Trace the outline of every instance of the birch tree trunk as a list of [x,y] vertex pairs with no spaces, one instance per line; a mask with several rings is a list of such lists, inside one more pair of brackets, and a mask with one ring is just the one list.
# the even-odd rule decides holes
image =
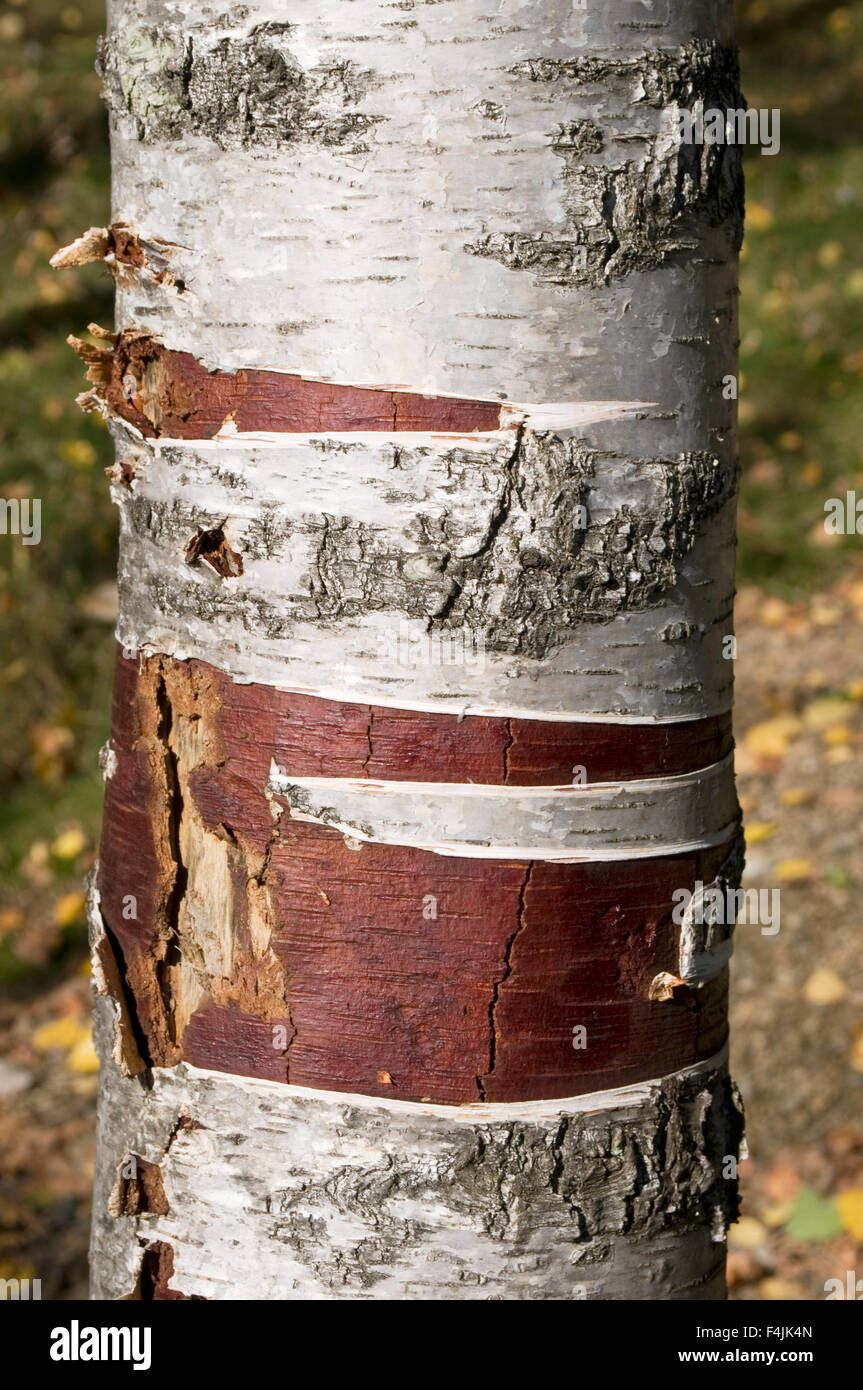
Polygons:
[[121,517],[119,649],[101,861],[90,891],[102,1076],[92,1258],[96,1298],[707,1299],[724,1297],[724,1232],[735,1210],[740,1111],[726,1068],[726,986],[731,927],[673,914],[678,890],[737,884],[741,862],[730,731],[735,462],[735,295],[742,208],[739,150],[680,143],[680,110],[740,106],[729,0],[664,3],[465,0],[262,0],[231,8],[201,0],[111,0],[101,63],[112,125],[114,225],[86,233],[57,263],[104,257],[117,276],[117,331],[100,351],[79,342],[91,385],[81,403],[105,412],[118,446],[112,489]]

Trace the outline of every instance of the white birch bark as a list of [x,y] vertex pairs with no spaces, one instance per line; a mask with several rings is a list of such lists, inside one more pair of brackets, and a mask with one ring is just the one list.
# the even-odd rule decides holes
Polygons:
[[[451,1107],[382,1101],[205,1072],[186,1065],[156,1071],[150,1090],[111,1069],[103,1079],[93,1235],[93,1296],[104,1300],[130,1296],[146,1247],[165,1242],[174,1252],[173,1292],[206,1299],[379,1299],[420,1300],[721,1299],[724,1295],[724,1236],[729,1212],[715,1170],[717,1147],[737,1149],[740,1137],[739,1101],[726,1073],[724,1054],[709,1064],[654,1082],[566,1101]],[[139,1160],[159,1166],[169,1211],[123,1214],[121,1192]],[[110,1047],[110,1031],[100,1039],[103,1056]]]
[[[116,419],[122,642],[132,650],[205,659],[235,678],[339,700],[544,720],[668,723],[720,714],[731,706],[731,667],[724,659],[733,592],[734,410],[721,385],[735,370],[737,240],[741,213],[736,151],[680,147],[677,116],[685,105],[738,105],[729,0],[677,0],[645,9],[620,0],[574,8],[570,0],[493,1],[261,0],[233,9],[207,0],[111,0],[102,67],[111,112],[114,220],[133,226],[151,261],[118,277],[117,329],[144,332],[222,372],[259,367],[329,382],[503,402],[501,430],[480,435],[238,435],[228,420],[215,441],[145,440]],[[163,1241],[174,1251],[173,1289],[190,1298],[719,1298],[741,1120],[722,1056],[685,1073],[574,1100],[454,1107],[383,1101],[200,1071],[184,1064],[131,1076],[122,1007],[99,998],[102,1087],[92,1259],[95,1297],[130,1297],[147,1247]],[[270,779],[272,804],[363,838],[460,854],[611,860],[725,843],[737,824],[730,766],[611,788],[473,788]],[[123,1169],[134,1156],[159,1167],[168,1211],[129,1210],[122,1197]],[[186,558],[191,537],[220,525],[244,569],[229,581]],[[470,654],[450,667],[407,662],[400,644],[463,634]],[[686,966],[693,981],[719,973],[730,946],[689,942]],[[101,961],[106,947],[95,899],[92,932]]]

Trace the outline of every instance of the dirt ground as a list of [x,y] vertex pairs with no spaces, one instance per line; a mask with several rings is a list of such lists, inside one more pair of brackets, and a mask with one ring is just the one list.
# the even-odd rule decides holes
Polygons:
[[743,886],[780,891],[780,931],[770,936],[757,925],[739,925],[732,967],[732,1066],[747,1106],[750,1159],[742,1165],[743,1219],[731,1234],[730,1277],[735,1298],[825,1298],[824,1281],[863,1267],[863,929],[861,925],[861,809],[863,805],[863,582],[848,576],[830,592],[792,606],[748,588],[739,595],[736,729],[738,784],[747,824],[747,866]]

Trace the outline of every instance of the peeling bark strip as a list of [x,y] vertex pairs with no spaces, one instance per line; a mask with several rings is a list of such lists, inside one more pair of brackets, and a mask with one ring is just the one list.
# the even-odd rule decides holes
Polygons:
[[117,278],[117,330],[76,341],[91,387],[80,403],[105,414],[118,446],[112,482],[121,524],[119,659],[100,857],[88,895],[102,1073],[93,1249],[94,1292],[108,1298],[719,1298],[742,1120],[725,1068],[730,925],[673,920],[681,889],[739,882],[742,854],[730,763],[731,614],[734,583],[736,259],[743,202],[738,149],[681,144],[680,114],[697,104],[740,107],[729,0],[679,0],[663,7],[495,1],[265,0],[229,7],[194,0],[111,0],[101,67],[111,118],[114,217],[57,254],[58,268],[102,258]]
[[[710,1300],[724,1297],[724,1235],[737,1213],[736,1185],[723,1175],[723,1155],[737,1156],[743,1131],[739,1102],[720,1061],[641,1086],[545,1107],[474,1106],[460,1110],[373,1101],[209,1074],[184,1066],[154,1073],[150,1091],[108,1069],[103,1079],[92,1256],[95,1298],[122,1299],[136,1284],[142,1244],[171,1250],[170,1286],[183,1296],[211,1299],[655,1299]],[[130,1152],[159,1165],[170,1201],[169,1213],[107,1214],[112,1178]],[[178,1124],[193,1111],[199,1122],[193,1129]]]
[[414,847],[440,854],[484,859],[529,858],[561,863],[604,862],[684,853],[727,843],[735,831],[738,813],[731,759],[707,769],[677,777],[587,786],[501,789],[454,783],[393,782],[337,778],[297,778],[274,766],[268,781],[268,791],[290,811],[291,819],[333,827],[349,838],[372,843]]
[[187,293],[184,283],[171,269],[171,255],[182,248],[175,247],[158,237],[148,240],[141,238],[131,226],[120,221],[108,227],[91,227],[71,244],[57,251],[50,259],[51,266],[56,269],[75,267],[95,261],[105,261],[120,284],[135,286],[138,282],[136,277],[141,276],[163,289],[182,295]]
[[[732,663],[723,660],[733,601],[735,463],[722,452],[651,458],[589,448],[579,437],[527,429],[458,437],[406,434],[404,443],[372,434],[203,443],[136,443],[117,425],[120,453],[113,495],[121,511],[120,638],[127,647],[201,658],[235,677],[335,698],[420,708],[566,719],[689,719],[715,716],[731,706]],[[186,559],[191,538],[218,527],[242,561],[242,576],[225,585],[203,564],[190,569]]]
[[273,371],[249,370],[232,373],[211,372],[189,353],[171,352],[146,334],[120,333],[99,359],[77,339],[69,339],[89,365],[88,378],[102,388],[96,400],[148,437],[164,436],[179,439],[209,439],[225,428],[239,432],[436,431],[456,434],[499,429],[502,409],[498,403],[343,386]]
[[[736,830],[736,806],[727,783],[706,803],[724,826],[718,846],[639,859],[643,846],[630,847],[624,864],[615,845],[593,851],[607,862],[555,864],[543,839],[518,853],[463,844],[451,859],[415,847],[359,842],[371,828],[352,823],[341,832],[284,810],[274,796],[270,767],[278,756],[291,778],[314,753],[291,723],[291,698],[263,688],[238,688],[213,668],[158,659],[119,660],[97,913],[119,945],[150,1061],[167,1066],[183,1058],[203,1067],[330,1089],[457,1103],[570,1096],[688,1065],[715,1052],[725,1040],[725,975],[703,989],[678,986],[660,1003],[650,993],[656,976],[680,977],[682,933],[671,922],[675,890],[718,876]],[[407,732],[412,721],[441,740],[445,719],[382,711],[377,729],[373,712],[345,706],[349,726],[338,738],[392,777],[417,745]],[[450,716],[449,775],[460,774],[460,749],[476,772],[494,767],[487,741],[497,733],[498,779],[521,744],[550,731],[513,721],[504,743],[492,721],[480,721],[478,746],[463,723]],[[643,815],[646,782],[625,787],[617,813]],[[474,789],[481,798],[535,794],[487,781]],[[587,1027],[587,1048],[573,1046],[573,1028]],[[452,785],[431,782],[427,793],[452,796]],[[334,797],[349,795],[350,780],[330,783]],[[598,826],[611,824],[614,802],[604,807]],[[383,779],[378,785],[402,794],[403,782]],[[595,804],[591,786],[571,791]],[[428,821],[446,831],[446,814]]]

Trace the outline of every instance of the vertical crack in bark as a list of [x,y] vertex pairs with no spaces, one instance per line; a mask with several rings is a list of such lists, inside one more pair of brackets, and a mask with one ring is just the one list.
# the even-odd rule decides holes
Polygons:
[[613,176],[609,175],[602,195],[601,212],[602,220],[608,231],[608,240],[603,250],[602,273],[606,279],[609,275],[611,266],[620,247],[620,240],[615,229],[615,210],[617,203],[617,191]]
[[565,1172],[566,1163],[563,1148],[570,1122],[570,1117],[563,1114],[555,1136],[551,1143],[551,1152],[553,1160],[553,1166],[549,1178],[549,1188],[555,1195],[559,1195],[561,1178]]
[[362,767],[363,774],[367,772],[369,763],[373,755],[373,747],[372,732],[374,720],[374,707],[370,706],[368,723],[366,731],[366,736],[368,747],[368,752],[363,762]]
[[173,976],[181,961],[179,922],[180,909],[187,889],[188,873],[183,861],[180,836],[180,827],[183,810],[183,801],[178,758],[171,744],[173,725],[173,709],[164,676],[160,674],[156,684],[156,699],[159,717],[157,736],[163,748],[167,810],[167,844],[174,867],[173,881],[166,898],[164,911],[167,930],[160,944],[161,954],[155,961],[156,982],[163,1005],[166,1026],[171,1043],[175,1046],[179,1043],[173,981]]
[[428,619],[427,630],[431,631],[435,624],[445,623],[449,618],[455,605],[462,595],[467,580],[469,562],[479,560],[488,555],[511,512],[514,496],[519,496],[518,471],[525,433],[525,425],[519,425],[515,431],[515,442],[511,453],[504,465],[503,484],[499,501],[488,521],[483,539],[473,550],[459,554],[458,567],[462,574],[461,578],[450,570],[448,562],[445,567],[447,574],[451,576],[451,587],[442,604]]
[[128,1068],[129,1074],[138,1075],[147,1088],[153,1083],[149,1072],[153,1062],[148,1045],[148,1041],[138,1014],[134,993],[129,983],[125,956],[119,941],[100,910],[99,917],[110,957],[110,973],[105,957],[105,952],[100,950],[99,954],[106,992],[115,1000],[121,1011],[117,1026],[120,1032],[121,1057],[115,1055],[114,1060]]
[[488,1012],[489,1030],[489,1066],[485,1075],[479,1074],[475,1077],[480,1099],[486,1101],[486,1084],[494,1071],[497,1059],[498,1034],[496,1016],[496,1012],[502,988],[512,974],[513,967],[512,958],[516,941],[526,926],[525,917],[525,903],[526,893],[534,867],[534,861],[530,861],[527,866],[525,876],[519,890],[516,912],[516,926],[506,942],[504,957],[504,967],[500,978],[494,983]]
[[[274,824],[266,843],[261,863],[258,869],[250,875],[250,881],[256,884],[266,897],[269,891],[268,878],[272,853],[281,833],[281,819],[285,808],[279,805],[278,812],[274,817]],[[290,1085],[290,1053],[298,1034],[298,1029],[293,1020],[289,994],[289,984],[287,974],[283,966],[283,998],[285,1014],[285,1024],[288,1031],[288,1035],[283,1055],[285,1069],[284,1082]]]

